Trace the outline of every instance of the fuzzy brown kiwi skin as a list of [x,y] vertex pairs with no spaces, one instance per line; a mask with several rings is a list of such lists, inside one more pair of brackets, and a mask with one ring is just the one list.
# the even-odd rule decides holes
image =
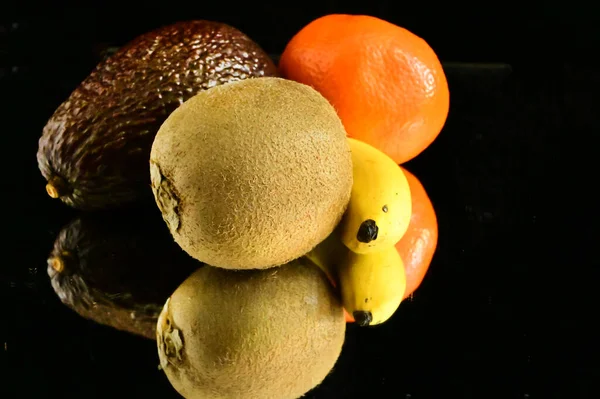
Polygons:
[[329,235],[342,218],[350,197],[352,185],[352,164],[345,130],[333,106],[320,94],[309,86],[281,78],[266,77],[225,84],[199,93],[173,112],[161,127],[153,143],[149,165],[151,185],[157,204],[176,242],[190,255],[210,265],[230,269],[264,269],[280,265],[303,256]]
[[106,214],[102,212],[75,219],[60,231],[48,259],[48,273],[53,288],[61,301],[80,315],[95,322],[152,339],[155,338],[156,322],[165,301],[176,287],[192,272],[202,265],[183,252],[172,240],[164,224],[144,213],[134,214],[122,212]]
[[147,168],[151,145],[158,129],[167,116],[181,104],[199,91],[228,82],[249,78],[278,75],[276,67],[268,56],[258,45],[237,29],[221,23],[201,20],[181,22],[160,28],[137,37],[99,64],[93,71],[56,110],[44,127],[37,154],[38,167],[47,181],[46,190],[50,197],[59,199],[69,206],[84,210],[93,210],[117,207],[145,197],[151,201]]

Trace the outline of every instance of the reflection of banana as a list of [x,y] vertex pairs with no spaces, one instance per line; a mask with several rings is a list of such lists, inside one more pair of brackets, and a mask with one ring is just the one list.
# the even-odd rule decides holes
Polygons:
[[357,254],[349,250],[341,243],[337,230],[305,256],[322,269],[335,285],[339,284],[344,307],[355,319],[358,324],[363,326],[379,324],[389,319],[398,307],[403,298],[406,285],[404,266],[399,254],[394,246],[370,254]]
[[365,143],[355,139],[348,139],[352,154],[353,168],[353,185],[349,205],[340,226],[341,241],[352,251],[363,254],[378,251],[385,247],[392,247],[400,240],[407,230],[410,220],[412,211],[410,190],[408,182],[402,170],[392,159],[381,151]]
[[328,277],[335,287],[337,285],[337,270],[340,260],[344,259],[347,249],[341,242],[338,235],[334,232],[311,251],[304,256],[306,257],[319,267],[322,271],[326,273]]
[[406,287],[406,280],[403,262],[395,247],[392,246],[377,252],[366,254],[358,254],[347,250],[346,255],[339,264],[337,270],[344,308],[353,316],[357,324],[361,326],[376,325],[384,322],[392,316],[401,303]]

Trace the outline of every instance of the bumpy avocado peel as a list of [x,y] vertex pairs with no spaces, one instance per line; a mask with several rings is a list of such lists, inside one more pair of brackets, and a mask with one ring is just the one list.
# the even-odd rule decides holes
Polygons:
[[144,222],[149,217],[142,212],[135,215],[111,212],[111,216],[94,213],[73,220],[60,231],[48,259],[48,272],[53,289],[63,303],[83,317],[117,329],[154,339],[156,335],[156,324],[165,300],[178,285],[194,270],[203,265],[188,256],[170,239],[168,231],[159,218],[151,218],[152,222]]
[[188,21],[166,26],[139,36],[99,64],[92,72],[57,109],[44,127],[37,154],[39,169],[48,182],[46,189],[48,194],[75,208],[86,210],[113,208],[151,195],[149,189],[148,164],[150,149],[155,135],[162,123],[172,111],[199,91],[230,82],[254,77],[277,76],[277,70],[271,59],[259,46],[237,29],[221,23],[208,21]]

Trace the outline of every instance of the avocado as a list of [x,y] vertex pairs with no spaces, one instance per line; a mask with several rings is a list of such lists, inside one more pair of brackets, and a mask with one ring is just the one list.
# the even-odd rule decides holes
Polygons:
[[114,208],[146,197],[152,199],[148,166],[151,145],[158,129],[169,114],[185,101],[202,90],[226,83],[256,77],[277,76],[277,70],[271,59],[255,42],[238,30],[223,23],[200,20],[175,23],[141,35],[101,62],[57,109],[44,127],[37,154],[38,166],[47,183],[47,194],[77,209],[90,210]]
[[142,212],[135,214],[95,212],[86,214],[72,221],[59,232],[48,260],[48,273],[54,290],[62,302],[82,316],[95,322],[153,339],[155,335],[157,319],[166,300],[179,285],[195,270],[203,265],[185,254],[171,238],[168,230],[159,218],[151,218]]

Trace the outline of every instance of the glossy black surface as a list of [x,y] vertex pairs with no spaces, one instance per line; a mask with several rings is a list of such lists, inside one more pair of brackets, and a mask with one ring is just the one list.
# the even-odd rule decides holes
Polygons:
[[[599,34],[588,25],[554,32],[547,23],[516,23],[512,31],[525,35],[518,40],[497,30],[510,23],[491,23],[489,18],[470,23],[467,17],[437,26],[419,19],[419,12],[403,14],[394,6],[345,10],[378,15],[406,26],[429,40],[444,62],[451,92],[451,111],[445,128],[433,145],[406,166],[424,183],[438,214],[440,233],[439,248],[423,285],[390,321],[379,327],[365,329],[349,324],[345,347],[333,374],[307,398],[597,398],[600,378],[597,318],[598,311],[597,196],[591,192],[598,180],[596,136],[600,125],[597,109],[600,72],[585,61]],[[85,7],[42,15],[42,9],[27,10],[24,5],[15,8],[15,19],[1,22],[2,158],[2,264],[0,268],[0,292],[3,307],[0,324],[1,398],[174,398],[178,397],[160,370],[154,342],[84,319],[62,304],[52,289],[46,271],[46,260],[59,230],[79,214],[47,196],[35,160],[37,140],[47,118],[110,46],[117,46],[148,29],[181,18],[223,19],[242,29],[272,53],[280,52],[293,32],[316,16],[337,10],[332,2],[303,12],[300,2],[289,7],[259,5],[262,21],[221,13],[214,7],[189,11],[146,10],[149,17],[130,24],[132,14],[120,13],[107,6],[89,10],[95,17],[85,19]],[[573,14],[554,12],[549,20],[573,21]],[[478,52],[477,37],[490,44]],[[284,15],[296,15],[287,23],[277,23]]]

